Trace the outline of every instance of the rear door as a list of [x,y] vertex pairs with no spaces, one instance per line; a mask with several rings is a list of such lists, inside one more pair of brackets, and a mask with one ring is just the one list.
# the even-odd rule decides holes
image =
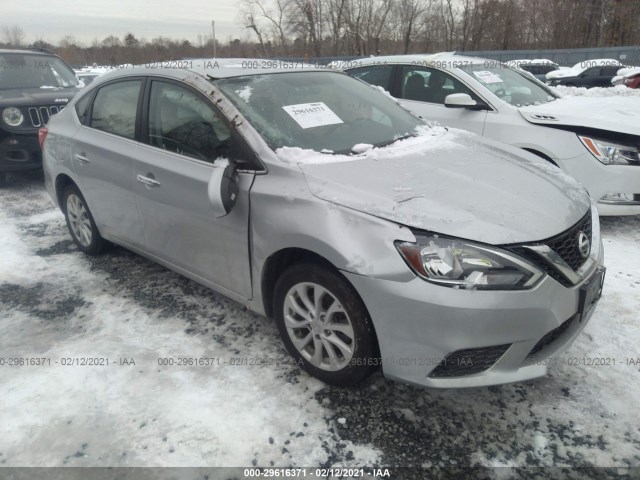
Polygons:
[[204,95],[183,84],[168,79],[151,79],[147,87],[143,117],[142,138],[145,145],[134,166],[135,189],[145,237],[146,251],[206,281],[244,298],[251,298],[251,285],[249,251],[249,191],[256,172],[250,171],[240,174],[239,197],[235,206],[229,214],[221,218],[216,218],[210,205],[207,191],[214,164],[217,158],[240,157],[245,154],[236,133],[221,114]]
[[126,78],[103,85],[94,94],[82,99],[76,107],[81,126],[76,133],[71,147],[72,163],[80,189],[87,202],[100,231],[103,236],[142,248],[144,241],[142,226],[138,215],[133,184],[133,158],[139,145],[136,139],[136,121],[142,98],[141,94],[144,83],[143,78]]

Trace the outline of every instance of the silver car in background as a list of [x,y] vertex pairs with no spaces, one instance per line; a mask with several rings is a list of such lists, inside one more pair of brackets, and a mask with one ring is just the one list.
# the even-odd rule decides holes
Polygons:
[[430,387],[466,387],[520,381],[546,374],[546,359],[565,349],[585,327],[601,294],[604,270],[597,211],[583,188],[559,170],[532,155],[462,131],[429,126],[380,92],[342,73],[311,68],[252,69],[253,64],[230,66],[195,61],[186,68],[131,68],[103,75],[72,101],[43,131],[46,188],[65,214],[70,233],[79,249],[88,254],[100,253],[112,242],[145,256],[274,319],[287,350],[306,371],[329,384],[348,385],[363,380],[380,365],[387,377]]

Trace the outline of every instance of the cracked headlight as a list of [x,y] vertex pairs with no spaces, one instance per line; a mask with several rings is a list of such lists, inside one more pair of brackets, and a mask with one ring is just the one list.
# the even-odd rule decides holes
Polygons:
[[586,148],[602,163],[606,165],[640,165],[640,150],[639,146],[633,145],[624,145],[591,137],[577,135]]
[[505,290],[527,289],[533,287],[544,274],[525,260],[499,248],[478,244],[464,240],[433,235],[416,235],[416,243],[397,241],[396,247],[406,262],[415,273],[427,281],[454,288]]
[[24,121],[24,117],[22,113],[18,108],[14,107],[8,107],[3,110],[2,115],[3,121],[8,125],[12,127],[16,127],[21,125]]

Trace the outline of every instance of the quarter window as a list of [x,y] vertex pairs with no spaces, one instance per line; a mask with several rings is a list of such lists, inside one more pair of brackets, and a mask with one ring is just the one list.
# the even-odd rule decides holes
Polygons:
[[93,104],[90,126],[96,129],[115,134],[127,138],[134,139],[135,133],[136,114],[139,94],[141,84],[141,80],[132,80],[113,83],[100,88]]
[[230,130],[220,114],[202,97],[196,93],[172,83],[157,81],[153,81],[151,89],[148,129],[148,144],[166,150],[202,160],[211,162],[220,157],[228,157],[230,153]]
[[90,102],[92,95],[89,93],[79,100],[75,105],[76,113],[81,124],[86,124],[89,108]]

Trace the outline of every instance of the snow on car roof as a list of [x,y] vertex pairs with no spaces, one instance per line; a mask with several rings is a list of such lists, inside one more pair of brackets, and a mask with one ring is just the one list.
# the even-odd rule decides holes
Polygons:
[[[439,52],[441,53],[429,54],[390,55],[388,56],[374,56],[366,58],[357,59],[352,62],[344,62],[347,63],[353,63],[362,66],[385,63],[394,64],[412,64],[425,65],[431,63],[442,62],[445,60],[451,60],[452,65],[454,61],[463,64],[483,64],[486,62],[493,62],[500,63],[497,61],[478,57],[474,57],[455,55],[455,52]],[[446,63],[437,64],[438,67],[449,68]],[[331,64],[339,64],[342,62],[338,61]]]
[[625,78],[633,76],[640,74],[640,67],[626,67],[619,69],[617,72],[617,76],[621,76],[621,77]]

